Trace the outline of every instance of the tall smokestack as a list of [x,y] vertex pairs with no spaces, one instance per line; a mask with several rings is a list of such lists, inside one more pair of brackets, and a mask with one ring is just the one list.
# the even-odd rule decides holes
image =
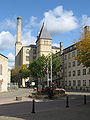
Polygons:
[[15,53],[16,57],[17,55],[21,49],[22,48],[21,37],[21,22],[22,18],[21,17],[17,17],[17,27],[16,40],[15,46],[16,48]]
[[17,30],[16,39],[16,43],[21,43],[21,22],[22,18],[21,17],[17,17]]

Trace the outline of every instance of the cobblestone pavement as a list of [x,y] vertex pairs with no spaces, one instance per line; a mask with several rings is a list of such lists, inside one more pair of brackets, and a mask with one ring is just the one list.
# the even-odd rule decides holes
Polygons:
[[29,101],[33,99],[28,98],[28,96],[33,94],[31,93],[34,92],[33,89],[27,88],[17,88],[19,89],[10,90],[12,91],[4,92],[0,93],[0,104],[4,104],[9,103],[17,102],[16,99],[16,97],[22,97],[22,101],[20,102],[25,101]]
[[[23,101],[32,101],[32,99],[28,98],[28,96],[33,94],[31,93],[34,92],[33,89],[27,88],[20,88],[6,92],[0,93],[0,104],[13,103],[18,102],[17,100],[16,102],[16,97],[22,97],[21,103]],[[66,92],[66,94],[71,95],[90,95],[90,92]]]
[[[16,117],[11,115],[11,116],[7,114],[8,115],[2,114],[0,112],[1,116],[0,114],[0,120],[51,120],[49,119],[56,120],[89,120],[90,118],[90,99],[87,99],[87,103],[85,106],[83,103],[82,97],[79,96],[81,95],[85,95],[89,96],[90,94],[90,93],[78,92],[66,92],[66,94],[70,95],[71,99],[70,97],[70,106],[69,108],[65,108],[65,98],[63,98],[59,101],[58,99],[56,102],[52,101],[41,102],[37,103],[38,107],[38,109],[37,109],[35,114],[32,114],[30,111],[30,106],[29,107],[29,113],[27,109],[28,105],[25,105],[24,109],[25,108],[27,112],[21,113],[21,116],[18,112],[18,116],[19,116],[18,118],[16,114]],[[28,101],[25,103],[30,105],[30,104],[32,103],[26,103],[31,101],[32,101],[32,99],[27,97],[34,91],[32,89],[22,88],[19,89],[7,92],[1,93],[0,94],[0,109],[1,111],[6,109],[12,109],[8,107],[11,107],[13,103],[14,104],[18,107],[19,103],[22,105],[20,106],[24,105],[23,101]],[[15,100],[17,96],[23,97],[21,101],[17,101]],[[13,110],[16,107],[12,107]],[[79,97],[79,101],[77,101],[78,99]],[[21,108],[20,108],[21,110],[23,109]],[[76,97],[77,94],[77,99]],[[8,110],[7,111],[8,114]],[[10,104],[7,104],[8,103]]]

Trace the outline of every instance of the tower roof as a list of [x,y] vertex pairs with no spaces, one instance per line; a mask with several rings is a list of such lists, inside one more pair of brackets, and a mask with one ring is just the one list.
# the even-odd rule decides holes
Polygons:
[[44,24],[43,22],[43,24],[39,34],[38,38],[51,39],[52,39],[50,34],[47,30],[47,29]]

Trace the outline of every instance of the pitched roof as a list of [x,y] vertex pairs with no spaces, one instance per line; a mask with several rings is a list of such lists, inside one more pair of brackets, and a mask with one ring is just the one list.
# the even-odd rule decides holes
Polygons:
[[9,58],[0,53],[0,55],[8,59]]
[[51,39],[52,39],[50,34],[47,30],[47,29],[44,24],[43,22],[43,24],[39,34],[38,38]]
[[60,47],[54,46],[52,46],[52,49],[60,49]]

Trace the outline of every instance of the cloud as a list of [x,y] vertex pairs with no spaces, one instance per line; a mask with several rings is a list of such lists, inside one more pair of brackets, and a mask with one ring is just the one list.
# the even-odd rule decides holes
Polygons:
[[52,33],[55,34],[60,34],[66,32],[68,32],[77,28],[78,26],[78,21],[76,17],[74,15],[72,11],[67,11],[63,9],[63,6],[58,6],[54,9],[53,10],[49,10],[49,11],[44,13],[44,17],[42,21],[40,22],[42,23],[44,21],[48,30]]
[[32,29],[31,29],[29,24],[26,24],[22,30],[22,43],[24,46],[32,44],[35,44],[36,39],[32,34]]
[[15,60],[15,56],[11,53],[10,53],[7,55],[9,62],[14,62]]
[[56,43],[53,43],[52,46],[60,47],[60,44]]
[[30,19],[30,26],[31,26],[35,27],[39,25],[36,20],[37,20],[37,17],[33,16],[31,16]]
[[13,49],[15,45],[15,36],[13,36],[8,30],[7,32],[3,31],[0,33],[0,50],[2,50]]
[[[6,19],[2,21],[4,22],[0,22],[0,32],[1,30],[0,35],[0,50],[6,50],[11,49],[15,50],[16,35],[16,19],[15,21],[14,17],[11,19]],[[24,25],[23,29],[22,30],[22,41],[23,45],[26,45],[35,44],[36,38],[32,35],[32,31],[31,26],[34,27],[32,26],[37,26],[36,20],[37,18],[33,16],[29,18],[31,19],[30,20],[28,24]]]
[[7,55],[8,59],[9,65],[8,64],[9,68],[10,68],[14,67],[15,59],[14,53],[13,55],[11,52]]
[[31,31],[29,30],[28,29],[25,33],[23,30],[24,34],[22,36],[22,43],[24,46],[32,44],[35,44],[36,38],[33,36]]
[[1,32],[3,30],[13,30],[11,29],[15,30],[16,28],[16,22],[15,18],[10,18],[12,19],[9,18],[8,18],[4,19],[4,20],[0,22],[0,28]]
[[85,25],[90,26],[90,17],[89,17],[86,15],[82,15],[81,22],[80,20],[81,24],[81,28],[83,26],[87,26]]

